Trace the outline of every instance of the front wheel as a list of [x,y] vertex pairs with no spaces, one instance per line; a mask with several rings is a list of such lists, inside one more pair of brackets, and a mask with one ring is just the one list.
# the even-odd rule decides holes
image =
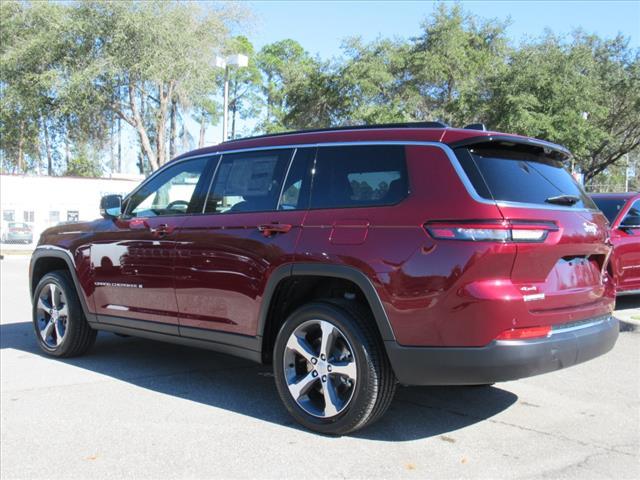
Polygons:
[[89,350],[95,341],[97,332],[91,328],[87,322],[71,277],[67,271],[55,271],[44,275],[36,287],[33,300],[33,323],[37,341],[41,349],[47,354],[58,357],[70,357],[80,355]]
[[279,394],[288,411],[298,422],[307,428],[326,434],[341,435],[360,429],[378,419],[389,407],[395,391],[396,381],[374,323],[365,310],[352,302],[337,300],[327,300],[306,305],[297,310],[286,320],[277,337],[274,352],[274,374]]

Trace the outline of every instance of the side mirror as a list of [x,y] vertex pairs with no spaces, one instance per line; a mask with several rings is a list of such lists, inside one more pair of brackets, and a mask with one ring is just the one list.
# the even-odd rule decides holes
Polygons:
[[122,199],[121,195],[107,195],[101,198],[100,207],[100,214],[105,218],[116,218],[120,216],[122,212]]
[[620,224],[620,228],[640,228],[640,216],[628,215],[627,215]]

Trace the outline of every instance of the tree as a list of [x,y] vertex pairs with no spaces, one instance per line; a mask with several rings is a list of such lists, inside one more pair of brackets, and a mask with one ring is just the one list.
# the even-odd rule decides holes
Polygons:
[[[212,66],[205,59],[212,59],[216,51],[221,49],[228,34],[228,25],[238,19],[238,8],[225,4],[216,9],[202,9],[196,3],[182,3],[154,0],[145,2],[86,2],[71,10],[72,22],[69,33],[81,52],[73,66],[69,83],[88,96],[100,112],[111,111],[136,130],[144,157],[153,171],[167,161],[167,123],[175,96],[180,92],[183,97],[197,96],[213,75]],[[119,93],[114,99],[113,91]]]
[[290,107],[294,106],[294,101],[288,98],[290,92],[305,81],[306,76],[314,66],[314,61],[298,42],[290,38],[263,46],[257,57],[257,65],[263,76],[262,93],[265,99],[266,107],[265,116],[258,127],[259,131],[270,133],[288,129],[283,119]]
[[249,60],[247,67],[239,68],[233,66],[229,66],[229,114],[231,118],[230,122],[231,124],[230,135],[232,139],[236,137],[236,121],[238,117],[244,119],[257,116],[261,108],[261,99],[259,95],[262,79],[257,64],[254,47],[245,36],[238,36],[231,39],[228,43],[225,49],[227,54],[243,54],[248,56]]
[[531,43],[514,52],[507,68],[494,77],[486,110],[487,121],[494,128],[542,138],[565,145],[571,150],[587,181],[622,159],[624,155],[640,148],[640,50],[629,49],[627,40],[622,37],[606,40],[577,31],[568,43],[549,33],[540,41]]
[[494,20],[483,20],[476,16],[465,13],[459,4],[449,8],[442,3],[433,16],[422,23],[423,32],[414,40],[409,54],[411,58],[411,83],[420,101],[415,116],[421,119],[442,120],[449,124],[461,126],[478,120],[483,109],[483,104],[486,100],[486,82],[488,78],[504,68],[508,47],[505,31],[507,23]]

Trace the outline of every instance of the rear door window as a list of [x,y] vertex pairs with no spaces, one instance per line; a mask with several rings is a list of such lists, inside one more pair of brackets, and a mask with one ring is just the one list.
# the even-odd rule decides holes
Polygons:
[[406,169],[404,145],[372,145],[366,146],[319,147],[314,169],[310,208],[337,208],[393,205],[407,197],[409,188]]
[[293,149],[283,149],[232,154],[224,154],[217,171],[206,204],[205,213],[236,213],[269,211],[276,210],[286,172],[292,157]]
[[484,198],[500,201],[545,205],[554,205],[551,199],[561,196],[577,197],[577,201],[571,205],[575,208],[596,208],[592,200],[564,167],[561,161],[549,154],[546,154],[542,148],[525,145],[504,145],[492,143],[486,143],[457,149],[456,154],[477,193]]

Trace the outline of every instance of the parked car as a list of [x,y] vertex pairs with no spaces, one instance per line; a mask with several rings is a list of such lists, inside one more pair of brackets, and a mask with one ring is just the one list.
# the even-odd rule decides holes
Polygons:
[[10,222],[2,222],[2,229],[0,233],[0,239],[2,243],[24,243],[28,244],[33,242],[33,234],[31,226],[27,223],[10,221]]
[[549,372],[597,357],[612,348],[618,336],[618,322],[611,316],[615,292],[605,269],[610,250],[606,219],[561,164],[571,154],[561,146],[535,139],[471,129],[453,129],[437,122],[296,132],[237,140],[183,154],[158,170],[125,198],[112,195],[102,198],[102,219],[45,230],[30,263],[34,329],[40,349],[53,356],[66,357],[86,353],[101,330],[212,349],[272,365],[278,392],[287,410],[301,425],[326,434],[347,434],[381,418],[391,402],[397,385],[483,385]]
[[640,294],[640,193],[609,193],[605,194],[594,194],[590,196],[603,212],[609,221],[610,225],[610,236],[613,249],[609,268],[616,290],[617,295],[625,295]]

